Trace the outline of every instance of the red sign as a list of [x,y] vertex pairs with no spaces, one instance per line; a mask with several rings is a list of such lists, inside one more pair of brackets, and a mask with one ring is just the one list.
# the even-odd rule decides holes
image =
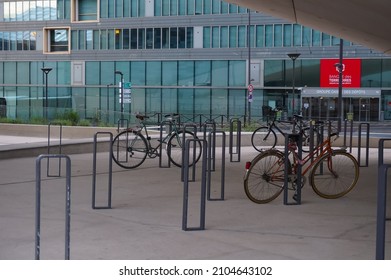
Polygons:
[[[361,85],[361,59],[343,59],[342,67],[342,86],[344,87],[359,88]],[[339,59],[321,59],[320,62],[320,86],[330,88],[339,86]]]

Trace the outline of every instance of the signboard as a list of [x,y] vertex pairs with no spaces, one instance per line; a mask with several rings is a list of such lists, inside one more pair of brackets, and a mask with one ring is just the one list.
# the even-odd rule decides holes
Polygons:
[[[124,82],[123,85],[124,96],[123,97],[123,103],[131,103],[131,83],[129,82]],[[119,103],[121,104],[122,95],[121,88],[121,82],[119,82]]]
[[[342,86],[350,88],[361,88],[361,59],[343,59],[342,68]],[[339,87],[339,68],[338,70],[339,59],[320,59],[320,86],[328,88]]]

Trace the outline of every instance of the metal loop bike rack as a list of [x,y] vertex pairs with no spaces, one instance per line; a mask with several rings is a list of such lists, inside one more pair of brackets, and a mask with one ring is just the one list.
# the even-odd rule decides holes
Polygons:
[[[358,149],[357,160],[359,164],[360,167],[368,167],[369,163],[369,142],[370,124],[368,123],[360,123],[359,126],[358,145]],[[366,127],[366,143],[365,150],[366,152],[365,165],[361,165],[361,148],[362,150],[361,143],[362,143],[361,139],[362,131],[362,126],[365,125]]]
[[[48,157],[47,162],[47,177],[61,177],[61,160],[59,157],[58,166],[58,174],[53,175],[51,174],[50,173],[50,160]],[[51,127],[56,124],[49,123],[48,126],[48,137],[47,135],[48,141],[47,150],[47,154],[52,154],[51,151]],[[62,124],[59,124],[55,126],[58,126],[59,128],[59,140],[58,153],[55,154],[62,154],[62,127],[63,129]]]
[[[229,143],[229,145],[230,162],[240,162],[241,158],[241,122],[239,118],[232,118],[230,121]],[[234,126],[236,123],[236,139],[235,144],[236,142],[235,150],[234,147],[234,136],[233,134],[234,130]],[[237,159],[235,161],[233,158],[234,155],[237,155]]]
[[376,239],[376,260],[385,260],[385,241],[386,225],[386,221],[391,219],[386,217],[387,201],[387,176],[388,170],[391,166],[391,164],[384,164],[384,145],[386,141],[391,141],[391,139],[379,139],[378,158],[378,171],[377,210],[377,216]]
[[[183,205],[182,222],[182,230],[186,231],[193,230],[205,230],[205,217],[206,195],[207,161],[207,141],[204,139],[187,139],[184,146],[184,157],[185,159],[182,165],[184,172],[184,181]],[[189,159],[190,161],[189,155],[192,141],[194,148],[198,142],[202,148],[202,166],[201,185],[200,208],[200,223],[198,227],[188,227],[188,211],[189,189]],[[195,168],[196,164],[193,160],[192,168]]]
[[[295,202],[289,202],[288,200],[289,184],[289,176],[288,172],[289,166],[289,161],[285,160],[284,171],[284,205],[300,205],[301,203],[301,190],[302,174],[301,176],[302,169],[302,165],[298,163],[296,178],[297,185]],[[302,138],[301,134],[286,134],[285,137],[285,159],[286,159],[288,159],[289,155],[289,150],[288,146],[289,146],[290,139],[294,139],[298,147],[298,156],[300,160],[302,157]]]
[[[94,136],[93,159],[93,167],[92,190],[92,209],[111,209],[112,201],[112,164],[113,158],[112,160],[113,149],[112,145],[113,139],[113,134],[110,132],[97,132]],[[110,138],[109,147],[108,178],[108,187],[107,202],[107,206],[96,206],[96,182],[97,172],[96,168],[97,160],[97,153],[98,135],[109,135]]]
[[350,123],[350,127],[349,138],[350,142],[349,145],[349,152],[352,153],[353,139],[353,120],[349,120],[345,119],[344,124],[344,139],[343,143],[344,147],[348,147],[346,142],[347,134],[348,122]]
[[[182,183],[184,180],[184,164],[183,164],[185,161],[185,145],[187,138],[186,140],[186,135],[187,134],[183,133],[183,137],[182,142],[183,143],[182,148],[182,159],[181,178]],[[197,135],[197,126],[196,124],[186,123],[183,127],[183,132],[187,131],[191,131],[194,135],[195,138]],[[193,151],[193,163],[195,163],[196,159],[196,143],[194,143]],[[195,164],[193,164],[192,173],[192,177],[191,181],[195,181]],[[189,130],[187,129],[190,128]]]
[[130,128],[129,127],[129,119],[121,118],[117,120],[117,132],[119,132],[121,127],[123,127],[122,125],[125,121],[126,123],[126,129]]
[[[208,135],[208,159],[212,160],[210,165],[208,165],[208,169],[211,171],[215,171],[215,160],[216,154],[215,156],[216,146],[216,124],[214,120],[208,120],[203,123],[204,131],[203,129],[204,136],[203,134],[203,139],[207,139],[207,133],[208,127],[211,128]],[[212,133],[213,137],[209,137]]]
[[[226,133],[223,131],[211,131],[208,135],[208,143],[210,143],[212,138],[212,134],[222,133],[222,141],[221,148],[222,152],[221,159],[221,176],[220,197],[218,198],[211,198],[211,172],[209,171],[212,171],[211,164],[211,158],[209,155],[213,153],[207,153],[209,154],[207,159],[208,161],[208,172],[207,195],[207,199],[210,201],[219,201],[224,200],[225,186],[225,161],[226,139]],[[215,150],[217,148],[216,147],[212,148]],[[209,150],[210,149],[210,145],[208,145]],[[215,151],[214,152],[213,154],[215,154]],[[216,135],[213,136],[216,137]],[[215,171],[217,170],[212,170]]]
[[[162,168],[170,168],[171,166],[171,162],[169,158],[169,157],[168,157],[166,166],[163,165],[163,138],[164,140],[163,134],[163,130],[165,129],[167,134],[170,134],[172,131],[172,122],[170,121],[165,120],[165,121],[160,122],[160,124],[159,131],[160,129],[159,141],[160,145],[159,146],[159,167]],[[167,148],[167,152],[168,156],[172,155],[171,154],[171,146],[168,146]],[[168,127],[168,132],[167,130]]]
[[70,221],[71,199],[71,161],[68,155],[40,155],[36,160],[36,201],[35,234],[35,259],[38,260],[40,259],[41,245],[41,186],[41,160],[45,158],[57,158],[66,160],[66,187],[65,210],[65,259],[68,260],[70,259]]

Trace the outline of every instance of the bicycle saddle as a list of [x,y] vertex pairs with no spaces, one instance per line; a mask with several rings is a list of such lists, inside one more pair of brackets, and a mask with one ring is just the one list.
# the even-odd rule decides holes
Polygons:
[[148,116],[144,115],[137,114],[136,117],[138,119],[142,121],[145,119],[150,118]]

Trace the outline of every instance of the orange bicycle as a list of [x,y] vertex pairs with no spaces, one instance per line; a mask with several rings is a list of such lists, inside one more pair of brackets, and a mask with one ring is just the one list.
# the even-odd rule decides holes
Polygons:
[[[267,203],[273,200],[279,196],[283,190],[285,182],[285,173],[288,176],[288,188],[296,192],[298,186],[303,187],[305,183],[305,176],[309,171],[309,181],[315,193],[324,198],[331,199],[342,197],[354,188],[359,178],[359,166],[357,160],[344,149],[338,149],[334,150],[331,146],[332,142],[331,137],[338,136],[335,132],[302,159],[300,159],[297,150],[297,145],[295,141],[288,142],[288,158],[285,158],[285,153],[275,149],[270,149],[263,152],[258,155],[250,162],[246,162],[246,171],[244,179],[244,187],[247,197],[252,201],[256,203]],[[302,178],[301,182],[297,182],[297,171],[300,164],[302,167]],[[285,172],[285,161],[288,161],[288,170]]]

